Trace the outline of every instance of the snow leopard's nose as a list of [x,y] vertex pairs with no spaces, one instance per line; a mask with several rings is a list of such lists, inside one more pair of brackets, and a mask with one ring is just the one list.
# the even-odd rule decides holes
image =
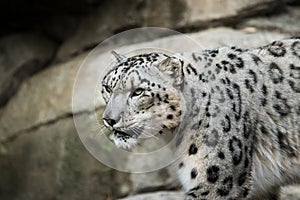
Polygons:
[[112,126],[116,124],[116,120],[107,118],[103,118],[103,120],[104,124],[108,127],[111,126],[109,127],[114,127]]

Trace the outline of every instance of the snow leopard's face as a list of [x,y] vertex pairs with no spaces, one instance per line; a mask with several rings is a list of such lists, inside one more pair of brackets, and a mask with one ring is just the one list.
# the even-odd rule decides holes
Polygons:
[[107,105],[103,114],[103,121],[106,127],[114,132],[114,141],[117,146],[123,148],[131,148],[136,144],[139,136],[150,137],[157,134],[162,134],[164,131],[174,129],[179,125],[181,116],[180,92],[178,88],[182,81],[182,68],[183,62],[175,57],[170,57],[166,55],[157,53],[144,54],[125,59],[118,63],[111,71],[107,73],[102,82],[102,95]]

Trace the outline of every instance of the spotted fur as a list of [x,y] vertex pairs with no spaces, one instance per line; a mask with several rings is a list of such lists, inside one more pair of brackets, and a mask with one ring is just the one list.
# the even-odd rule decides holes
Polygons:
[[171,132],[176,134],[177,153],[181,158],[177,165],[179,178],[186,192],[186,199],[276,199],[281,185],[300,182],[300,38],[293,38],[274,42],[266,46],[254,49],[244,50],[234,47],[227,47],[195,53],[182,53],[184,60],[176,56],[172,56],[159,53],[144,54],[121,60],[103,79],[103,96],[107,104],[103,117],[110,128],[115,130],[115,142],[117,146],[128,148],[134,145],[142,133],[161,134]]

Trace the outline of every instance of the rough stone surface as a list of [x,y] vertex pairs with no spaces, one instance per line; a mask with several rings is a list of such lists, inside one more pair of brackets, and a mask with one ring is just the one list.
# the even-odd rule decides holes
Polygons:
[[259,30],[269,30],[267,31],[273,30],[291,34],[291,35],[298,36],[300,35],[300,22],[299,24],[300,18],[300,6],[295,6],[291,7],[287,7],[285,12],[279,15],[276,15],[268,17],[259,17],[250,19],[245,21],[241,26],[244,27],[255,27]]
[[[230,24],[234,25],[239,21],[246,17],[274,12],[275,8],[282,8],[280,1],[272,0],[238,0],[234,1],[228,0],[184,0],[178,1],[168,0],[164,1],[158,0],[144,0],[138,1],[132,0],[126,1],[126,4],[122,4],[117,0],[104,2],[98,9],[98,11],[82,20],[77,30],[60,48],[57,55],[57,60],[63,60],[71,56],[79,53],[83,50],[94,46],[115,33],[132,28],[144,26],[150,26],[174,28],[181,30],[198,29],[219,25]],[[122,45],[149,40],[159,37],[161,35],[150,35],[141,37],[132,37],[135,39],[123,41]]]
[[[39,200],[67,199],[78,200],[86,199],[93,200],[106,200],[127,195],[130,189],[129,174],[116,171],[103,165],[92,157],[84,148],[78,137],[72,118],[66,118],[45,126],[41,127],[22,135],[18,139],[6,144],[0,144],[0,199],[21,200]],[[88,118],[87,114],[82,114],[80,118]]]
[[120,199],[121,200],[180,200],[184,199],[184,193],[179,191],[160,191],[162,192],[157,192],[149,193],[132,196]]
[[46,23],[42,24],[39,28],[41,28],[45,34],[57,41],[61,43],[62,42],[66,40],[71,36],[72,36],[77,29],[79,23],[82,18],[82,16],[74,14],[73,15],[64,13],[63,14],[57,15],[57,14],[48,19]]
[[[170,173],[168,169],[164,169],[149,173],[139,174],[131,174],[117,171],[102,164],[93,158],[83,146],[77,134],[72,117],[66,116],[50,123],[23,133],[17,138],[9,142],[0,144],[0,171],[5,172],[0,174],[0,199],[16,199],[20,200],[35,199],[92,199],[100,199],[106,200],[124,196],[133,193],[151,191],[163,189],[174,189],[174,180],[170,178]],[[93,124],[91,118],[95,113],[82,113],[73,117],[81,122],[77,126],[83,126],[92,131],[83,133],[90,135],[89,139],[94,140],[93,136],[98,133],[98,124]],[[137,163],[129,159],[127,165],[144,165],[144,163]],[[106,156],[119,156],[110,154]],[[94,141],[93,145],[98,145]],[[104,109],[100,109],[100,113]]]
[[159,26],[173,28],[181,30],[188,29],[198,29],[210,27],[218,25],[235,24],[237,20],[236,19],[242,20],[246,17],[274,12],[274,8],[278,8],[280,2],[271,0],[254,0],[250,1],[246,0],[238,0],[234,1],[226,0],[189,0],[177,1],[174,5],[174,1],[167,1],[153,0],[151,1],[146,1],[145,5],[145,9],[143,9],[143,25],[148,26]]
[[71,113],[71,100],[73,84],[78,68],[79,68],[81,59],[80,57],[67,63],[51,67],[32,77],[23,83],[16,95],[12,98],[4,109],[0,118],[0,131],[1,133],[0,138],[4,138],[7,136],[12,136],[12,134],[21,130],[28,129],[38,124],[45,123],[55,119],[60,116],[66,115]]
[[4,35],[10,34],[23,31],[33,30],[39,32],[56,39],[62,39],[70,33],[74,27],[73,26],[73,22],[78,25],[78,21],[82,18],[82,16],[92,12],[98,5],[107,0],[42,0],[44,1],[28,0],[25,1],[21,0],[2,0],[0,4],[0,16],[1,14],[0,23],[0,37]]
[[73,56],[79,53],[83,50],[87,48],[92,47],[117,32],[132,27],[136,27],[141,25],[141,18],[139,12],[137,10],[141,1],[137,1],[131,0],[127,1],[126,4],[121,3],[116,0],[113,0],[113,2],[109,1],[104,2],[104,4],[99,7],[97,11],[89,16],[82,20],[75,34],[66,41],[65,42],[58,51],[57,56],[58,60],[62,60],[69,56]]
[[[41,124],[49,122],[62,116],[87,110],[94,110],[95,104],[90,99],[94,99],[96,85],[103,75],[105,68],[110,61],[110,56],[108,52],[99,55],[96,50],[89,58],[85,66],[81,68],[81,77],[77,78],[80,84],[80,92],[77,98],[79,107],[75,107],[72,111],[72,91],[77,72],[82,62],[86,55],[82,55],[68,62],[56,65],[47,69],[24,82],[15,96],[14,96],[3,110],[0,116],[0,141],[8,140],[19,132]],[[186,42],[184,35],[172,36],[156,40],[152,42],[136,44],[117,49],[118,53],[126,52],[155,45],[163,49],[171,49],[176,52],[189,51],[197,51],[208,48],[214,48],[226,45],[237,45],[243,48],[249,48],[264,45],[274,40],[288,37],[288,35],[266,32],[250,34],[227,28],[219,28],[186,35],[198,42],[198,44],[191,42]],[[98,93],[98,103],[103,105],[103,100]]]
[[45,65],[54,55],[57,45],[53,42],[45,38],[40,35],[29,33],[19,33],[21,34],[16,34],[5,37],[0,40],[0,106],[3,106],[7,101],[15,92],[22,81],[34,73],[42,69]]

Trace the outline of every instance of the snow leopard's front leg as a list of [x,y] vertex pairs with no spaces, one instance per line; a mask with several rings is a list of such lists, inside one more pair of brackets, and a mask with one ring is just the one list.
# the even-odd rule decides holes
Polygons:
[[255,131],[255,124],[251,118],[247,110],[239,112],[222,111],[211,117],[211,115],[214,111],[208,108],[206,119],[199,119],[198,124],[193,125],[187,130],[185,130],[184,135],[190,135],[184,138],[180,144],[182,157],[181,162],[178,163],[178,171],[181,182],[186,192],[186,199],[196,200],[197,199],[243,199],[249,197],[251,173],[253,144],[253,135]]

